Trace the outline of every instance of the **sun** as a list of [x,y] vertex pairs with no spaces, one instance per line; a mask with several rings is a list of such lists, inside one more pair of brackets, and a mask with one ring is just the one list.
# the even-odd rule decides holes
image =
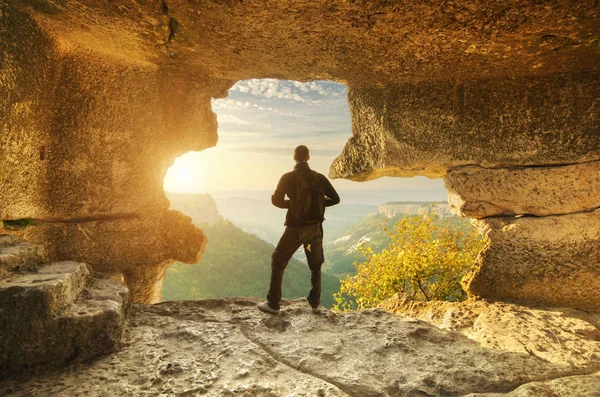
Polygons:
[[201,175],[201,170],[198,163],[192,157],[184,155],[176,159],[174,164],[168,170],[164,180],[164,189],[167,191],[179,193],[192,193],[202,190]]

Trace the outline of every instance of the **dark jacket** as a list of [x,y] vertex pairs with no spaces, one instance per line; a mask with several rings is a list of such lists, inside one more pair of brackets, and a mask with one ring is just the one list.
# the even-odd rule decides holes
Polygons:
[[[285,225],[293,227],[298,225],[297,219],[293,214],[290,207],[290,200],[297,201],[296,176],[296,172],[311,172],[310,168],[307,162],[301,162],[296,164],[293,171],[287,173],[282,176],[274,193],[271,199],[274,206],[284,209],[288,209],[286,217]],[[324,175],[317,173],[318,181],[324,190],[325,196],[325,207],[336,205],[340,202],[339,196],[329,181]],[[288,199],[284,198],[287,194]]]

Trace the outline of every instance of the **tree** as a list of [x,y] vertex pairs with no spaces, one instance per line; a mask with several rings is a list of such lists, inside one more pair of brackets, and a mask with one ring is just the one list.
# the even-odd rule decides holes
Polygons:
[[416,300],[464,300],[467,296],[461,285],[461,279],[473,266],[476,257],[487,242],[474,228],[468,232],[460,231],[443,224],[434,215],[427,217],[408,217],[400,219],[392,229],[384,228],[391,240],[390,246],[379,253],[374,253],[370,247],[363,245],[359,248],[366,258],[365,263],[354,262],[358,274],[344,278],[341,282],[340,291],[334,295],[336,302],[335,308],[340,310],[363,309],[376,306],[384,300],[399,292],[404,293]]

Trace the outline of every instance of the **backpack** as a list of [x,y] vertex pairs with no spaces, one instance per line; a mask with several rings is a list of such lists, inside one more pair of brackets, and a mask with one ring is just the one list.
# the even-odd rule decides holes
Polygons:
[[325,209],[325,196],[324,189],[319,183],[317,173],[311,170],[309,173],[296,171],[296,186],[297,192],[296,196],[297,200],[291,203],[291,208],[292,212],[297,219],[299,224],[313,224],[323,222]]

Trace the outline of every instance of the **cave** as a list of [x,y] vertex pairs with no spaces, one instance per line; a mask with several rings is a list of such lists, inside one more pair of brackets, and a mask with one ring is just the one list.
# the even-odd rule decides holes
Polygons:
[[[23,248],[29,255],[24,263],[2,262],[4,278],[19,268],[35,268],[41,262],[75,261],[87,264],[88,269],[64,264],[51,271],[71,271],[73,292],[89,274],[106,279],[122,300],[149,304],[158,301],[166,268],[175,260],[193,264],[200,259],[207,240],[185,215],[169,209],[162,186],[165,173],[177,156],[216,145],[217,123],[210,100],[223,97],[236,81],[255,78],[337,81],[347,85],[353,134],[330,168],[329,177],[364,181],[384,176],[405,177],[419,175],[445,179],[450,203],[458,213],[474,218],[490,240],[466,286],[471,296],[493,301],[597,312],[600,308],[600,178],[599,66],[600,14],[599,2],[533,1],[494,2],[490,0],[413,3],[355,1],[271,2],[218,0],[125,2],[11,0],[0,6],[0,220],[32,220],[25,228],[3,228],[3,245],[17,249],[24,241],[41,249]],[[58,336],[75,325],[68,321],[47,326]],[[111,283],[122,274],[129,295]],[[115,350],[119,335],[108,335],[107,351]],[[37,354],[30,353],[20,365],[33,366]],[[353,395],[380,395],[369,389],[361,389]],[[283,332],[287,325],[267,323]],[[74,349],[65,348],[63,364]],[[400,386],[388,386],[390,396]],[[3,327],[13,326],[5,315]],[[35,308],[29,300],[22,308]]]

